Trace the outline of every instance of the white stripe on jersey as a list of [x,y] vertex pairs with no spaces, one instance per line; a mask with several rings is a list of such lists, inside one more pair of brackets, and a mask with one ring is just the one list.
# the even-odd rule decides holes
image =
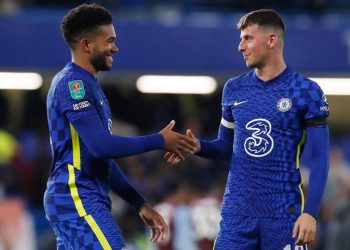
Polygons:
[[227,128],[233,129],[234,128],[234,124],[235,123],[231,122],[226,121],[222,116],[221,123],[222,125]]

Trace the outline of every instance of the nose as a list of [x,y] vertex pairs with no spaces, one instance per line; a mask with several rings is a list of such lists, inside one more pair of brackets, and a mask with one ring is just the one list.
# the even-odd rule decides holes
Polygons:
[[112,52],[115,53],[116,53],[120,50],[119,49],[116,44],[113,44],[112,48]]
[[241,40],[238,46],[238,50],[239,52],[243,52],[245,49],[243,41]]

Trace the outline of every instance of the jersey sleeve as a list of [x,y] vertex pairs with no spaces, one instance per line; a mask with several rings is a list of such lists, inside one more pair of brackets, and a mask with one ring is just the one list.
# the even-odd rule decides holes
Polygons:
[[197,155],[208,158],[212,159],[223,160],[231,160],[232,150],[234,121],[231,109],[232,101],[232,91],[228,86],[230,82],[229,80],[225,85],[223,90],[222,99],[222,115],[221,122],[219,126],[218,135],[217,139],[208,141],[206,140],[200,140],[201,147],[201,151],[197,153]]
[[230,87],[230,81],[228,81],[225,85],[223,90],[222,99],[222,104],[221,102],[222,108],[222,112],[221,125],[225,127],[226,128],[233,129],[233,127],[234,119],[232,114],[231,107],[233,102],[232,97],[232,91]]
[[56,104],[61,112],[66,116],[70,123],[77,121],[81,117],[87,116],[98,113],[95,107],[95,102],[94,93],[86,80],[66,78],[61,80],[58,84],[56,88],[55,98]]
[[328,101],[322,90],[316,82],[311,82],[310,88],[307,91],[305,101],[306,103],[304,113],[304,120],[309,119],[317,117],[328,117],[329,113]]

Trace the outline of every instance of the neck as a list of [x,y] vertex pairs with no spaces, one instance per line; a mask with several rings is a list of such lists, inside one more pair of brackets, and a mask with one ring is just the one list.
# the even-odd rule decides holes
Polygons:
[[256,74],[260,79],[264,81],[268,81],[274,78],[283,72],[286,68],[287,67],[282,57],[281,57],[267,63],[263,66],[261,67],[257,67],[255,70]]
[[96,70],[88,59],[77,55],[72,52],[71,57],[72,55],[72,62],[78,65],[86,70],[96,77],[97,77],[98,71]]

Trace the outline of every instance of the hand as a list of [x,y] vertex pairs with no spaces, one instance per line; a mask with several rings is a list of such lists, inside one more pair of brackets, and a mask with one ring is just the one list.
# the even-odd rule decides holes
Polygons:
[[168,228],[162,216],[156,211],[147,203],[146,203],[139,209],[139,214],[141,218],[146,225],[150,227],[151,233],[150,240],[153,242],[157,242],[159,243],[167,238],[168,230]]
[[185,159],[185,156],[188,155],[193,154],[196,148],[195,149],[196,144],[195,140],[188,137],[189,136],[182,135],[176,132],[172,131],[173,128],[175,124],[175,120],[172,120],[164,129],[160,131],[164,139],[165,144],[165,148],[166,150],[176,154],[181,159]]
[[[170,164],[175,165],[181,161],[181,158],[174,153],[168,152],[164,155],[164,159]],[[187,157],[191,155],[200,151],[201,150],[201,146],[199,141],[195,136],[190,129],[187,129],[186,134],[188,137],[194,140],[196,144],[195,146],[195,150],[190,154],[184,155]]]
[[297,239],[295,244],[298,245],[303,245],[311,243],[315,238],[316,230],[316,219],[312,216],[311,215],[306,213],[302,213],[297,220],[295,224],[293,229],[292,236],[294,239],[298,234],[298,239]]
[[190,129],[187,129],[186,134],[187,136],[195,141],[195,149],[194,153],[196,153],[200,152],[201,148],[201,145],[199,140],[198,140]]

